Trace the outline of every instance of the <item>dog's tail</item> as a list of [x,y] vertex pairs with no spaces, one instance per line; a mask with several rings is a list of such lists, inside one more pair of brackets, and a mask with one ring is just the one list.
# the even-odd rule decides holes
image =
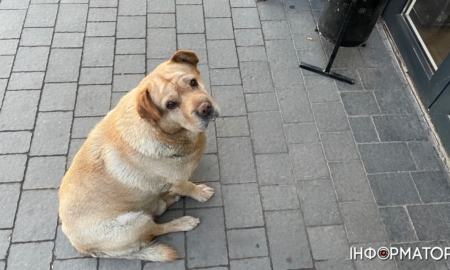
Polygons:
[[161,262],[167,262],[176,260],[179,256],[177,252],[172,248],[163,244],[157,243],[156,241],[152,241],[152,242],[140,248],[139,250],[115,252],[92,251],[88,253],[94,257],[107,258],[114,258],[131,259],[138,259],[146,261]]

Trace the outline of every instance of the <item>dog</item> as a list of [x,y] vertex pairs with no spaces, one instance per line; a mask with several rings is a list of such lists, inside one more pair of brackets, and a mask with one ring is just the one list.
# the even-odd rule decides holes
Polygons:
[[209,122],[220,114],[220,109],[208,93],[196,67],[199,61],[197,56],[193,51],[180,50],[173,55],[170,60],[161,64],[151,73],[142,80],[138,86],[123,97],[115,108],[108,113],[94,128],[77,154],[62,181],[59,193],[60,201],[59,212],[63,231],[77,250],[94,257],[136,259],[161,262],[174,260],[179,257],[175,249],[153,241],[154,237],[167,233],[192,230],[200,223],[199,218],[185,216],[163,224],[155,223],[154,218],[161,215],[182,196],[188,196],[200,202],[205,202],[213,196],[215,190],[205,185],[196,185],[187,181],[204,153],[207,139],[205,132]]

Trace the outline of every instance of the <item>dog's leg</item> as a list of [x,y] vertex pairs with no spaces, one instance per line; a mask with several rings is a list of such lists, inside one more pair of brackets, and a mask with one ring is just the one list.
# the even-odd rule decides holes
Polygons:
[[179,195],[173,193],[169,193],[160,199],[159,199],[156,211],[155,212],[155,216],[161,216],[167,209],[181,198]]
[[188,196],[200,202],[205,202],[210,199],[213,195],[214,193],[214,189],[206,186],[207,185],[202,184],[200,185],[196,185],[191,182],[187,181],[180,182],[182,183],[172,185],[170,191],[177,194],[184,196]]

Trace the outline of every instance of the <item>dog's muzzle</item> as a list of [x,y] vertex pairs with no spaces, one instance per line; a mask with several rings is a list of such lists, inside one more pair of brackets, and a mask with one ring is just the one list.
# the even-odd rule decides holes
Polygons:
[[205,127],[207,127],[209,122],[210,121],[217,117],[219,115],[218,110],[214,108],[210,102],[206,101],[201,104],[196,112],[197,117],[199,117],[202,123]]

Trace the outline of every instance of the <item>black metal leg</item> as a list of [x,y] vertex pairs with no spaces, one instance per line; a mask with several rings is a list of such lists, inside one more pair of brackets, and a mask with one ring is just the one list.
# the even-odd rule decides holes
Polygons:
[[301,68],[323,75],[340,81],[348,83],[353,85],[355,82],[354,80],[345,76],[332,72],[331,69],[332,66],[340,46],[345,34],[349,22],[355,9],[358,0],[352,0],[348,11],[345,18],[342,26],[340,30],[338,38],[336,42],[328,63],[326,68],[324,69],[305,63],[301,62],[300,67]]

